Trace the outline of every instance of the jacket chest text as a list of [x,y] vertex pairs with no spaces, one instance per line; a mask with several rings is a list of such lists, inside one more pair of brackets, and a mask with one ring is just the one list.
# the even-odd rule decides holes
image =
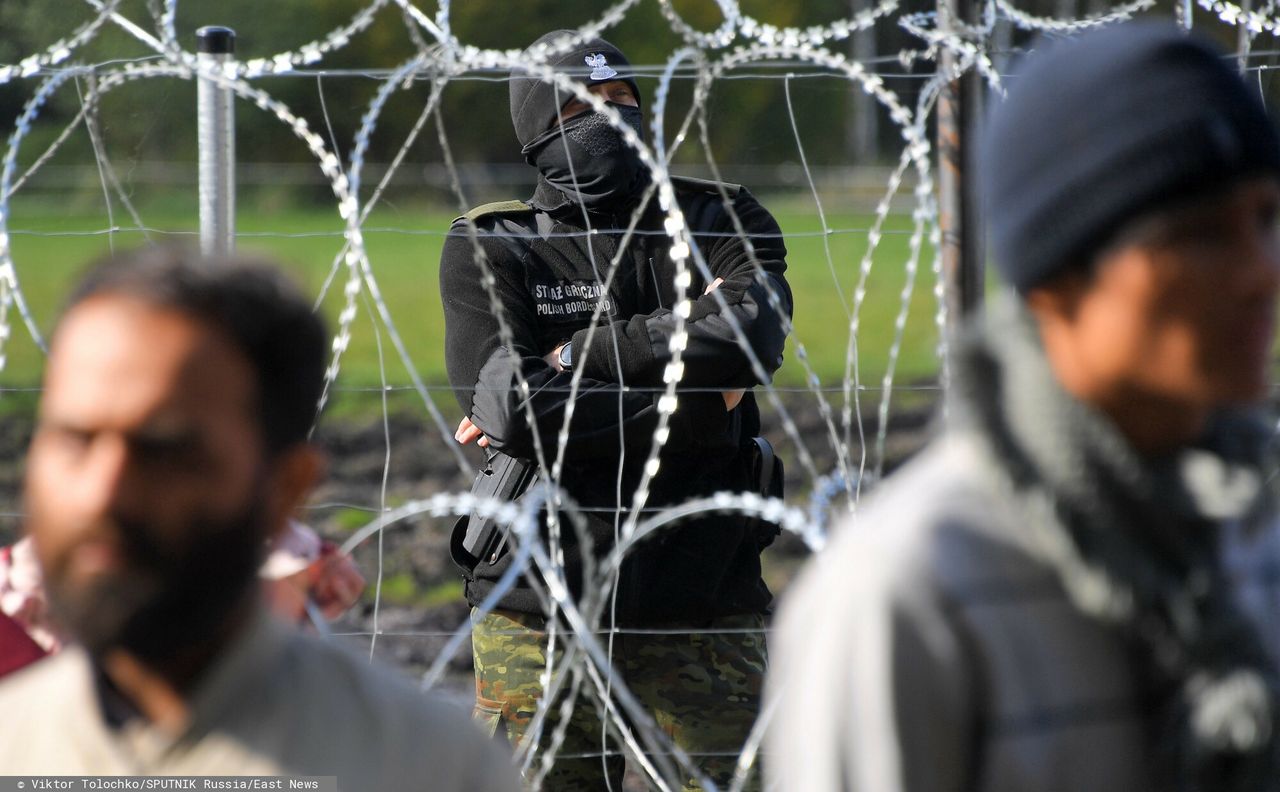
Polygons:
[[535,281],[529,284],[535,315],[539,318],[554,321],[588,321],[599,306],[602,317],[613,317],[617,312],[616,302],[601,283],[585,281]]

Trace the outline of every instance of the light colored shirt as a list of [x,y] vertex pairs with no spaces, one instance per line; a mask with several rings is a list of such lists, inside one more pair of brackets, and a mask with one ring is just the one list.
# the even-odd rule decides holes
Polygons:
[[189,699],[191,718],[183,734],[170,734],[137,716],[113,726],[105,713],[101,685],[87,654],[76,646],[0,681],[0,775],[39,774],[84,775],[290,775],[337,776],[339,787],[346,790],[434,790],[440,792],[513,792],[519,787],[508,753],[498,744],[484,737],[463,713],[343,649],[281,625],[262,611],[206,672]]

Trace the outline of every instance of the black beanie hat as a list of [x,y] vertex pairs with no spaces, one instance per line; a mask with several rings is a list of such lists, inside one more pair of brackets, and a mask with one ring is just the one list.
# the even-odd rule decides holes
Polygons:
[[1159,205],[1208,193],[1249,175],[1280,174],[1280,149],[1275,132],[1255,91],[1245,85],[1215,46],[1168,23],[1125,23],[1040,47],[1023,62],[1023,71],[1011,79],[1007,99],[992,110],[982,142],[980,180],[995,263],[1006,280],[1023,293],[1071,267],[1086,265],[1128,221]]
[[[514,69],[509,82],[511,115],[517,138],[523,147],[548,129],[564,105],[575,97],[561,89],[557,100],[557,87],[531,75],[521,69]],[[640,93],[633,76],[629,62],[619,49],[604,39],[596,37],[564,53],[547,57],[547,65],[559,71],[564,71],[572,80],[588,86],[621,79],[628,84],[639,102]],[[575,31],[559,30],[543,35],[531,45],[526,52],[532,51],[543,45],[575,35]]]

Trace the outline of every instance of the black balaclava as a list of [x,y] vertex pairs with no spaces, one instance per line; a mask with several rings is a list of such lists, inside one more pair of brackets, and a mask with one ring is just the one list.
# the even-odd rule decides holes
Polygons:
[[[626,144],[620,131],[611,126],[603,114],[591,110],[557,124],[559,112],[575,96],[518,69],[512,73],[510,84],[512,121],[526,161],[538,168],[542,184],[534,204],[554,202],[540,199],[558,193],[567,202],[595,211],[611,211],[631,203],[640,194],[650,178],[635,150]],[[627,83],[639,102],[640,94],[624,54],[606,40],[595,38],[562,54],[547,57],[549,67],[566,71],[573,80],[587,86],[618,80]],[[643,117],[639,108],[609,103],[643,141]],[[530,46],[530,51],[573,35],[573,31],[558,31],[543,36]]]

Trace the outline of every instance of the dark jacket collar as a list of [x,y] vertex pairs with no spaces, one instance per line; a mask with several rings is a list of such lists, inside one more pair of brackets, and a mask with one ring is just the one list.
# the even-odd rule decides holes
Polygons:
[[[578,227],[585,226],[583,208],[539,175],[533,195],[528,202],[535,209],[550,215],[559,222]],[[593,227],[623,229],[627,227],[636,208],[635,202],[617,207],[611,211],[591,210],[586,215],[586,219]],[[652,198],[645,207],[646,218],[656,211],[657,202]]]

